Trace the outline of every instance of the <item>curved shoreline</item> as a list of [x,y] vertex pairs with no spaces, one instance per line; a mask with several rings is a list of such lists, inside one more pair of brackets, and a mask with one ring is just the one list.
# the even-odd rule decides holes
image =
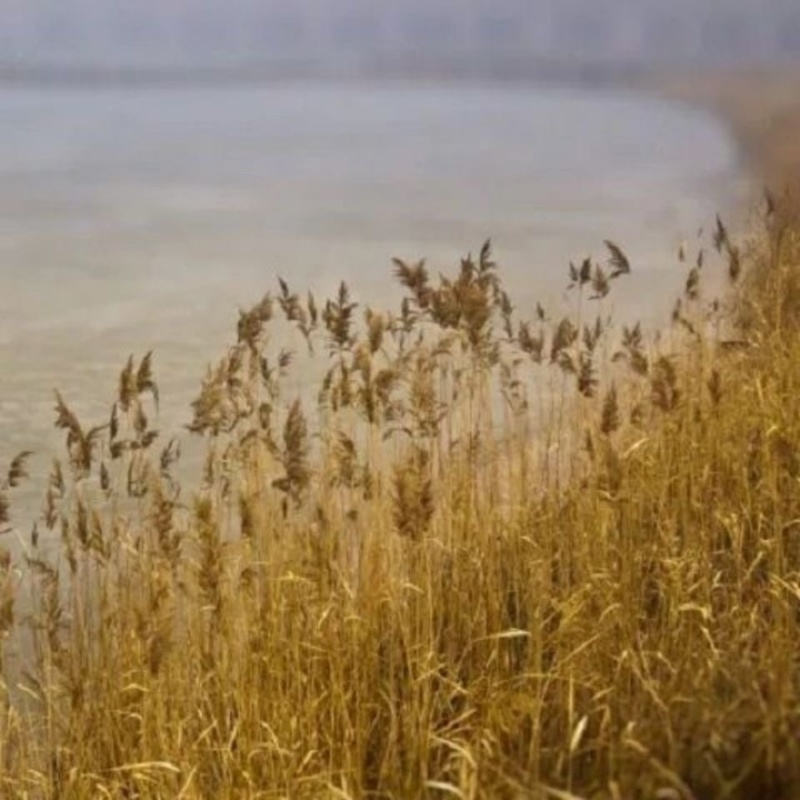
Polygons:
[[741,152],[745,163],[770,191],[783,197],[794,214],[800,213],[800,66],[792,69],[673,74],[644,80],[644,86],[667,98],[710,111],[727,127]]

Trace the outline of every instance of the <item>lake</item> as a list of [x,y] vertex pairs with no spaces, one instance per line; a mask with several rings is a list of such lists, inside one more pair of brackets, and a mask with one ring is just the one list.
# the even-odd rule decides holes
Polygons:
[[0,88],[0,463],[22,448],[37,450],[33,470],[46,471],[53,442],[53,388],[93,422],[105,420],[119,370],[129,354],[153,350],[163,399],[162,428],[175,429],[188,420],[188,407],[208,362],[217,359],[234,333],[237,307],[253,303],[282,276],[294,287],[326,295],[345,278],[364,302],[392,301],[391,257],[427,257],[434,271],[449,269],[490,235],[516,305],[532,314],[535,302],[558,303],[566,286],[566,265],[591,253],[604,258],[603,238],[623,245],[635,270],[618,301],[619,313],[662,322],[686,273],[676,262],[677,246],[720,211],[733,209],[746,192],[735,148],[722,126],[707,114],[632,93],[534,87],[394,84],[291,83],[235,88]]

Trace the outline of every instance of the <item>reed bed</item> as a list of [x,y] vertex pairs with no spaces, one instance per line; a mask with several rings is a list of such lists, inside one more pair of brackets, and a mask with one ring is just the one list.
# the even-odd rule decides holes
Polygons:
[[[11,798],[698,798],[788,798],[800,795],[800,405],[800,240],[769,203],[753,237],[736,243],[719,219],[710,240],[678,255],[687,279],[669,330],[650,335],[639,324],[616,327],[610,313],[615,285],[637,267],[609,241],[603,258],[569,266],[571,305],[565,310],[515,309],[487,244],[447,276],[434,277],[424,263],[393,262],[403,301],[393,310],[361,308],[347,285],[324,303],[284,283],[239,316],[235,341],[203,379],[187,431],[170,440],[159,433],[156,357],[131,358],[124,367],[106,419],[85,422],[57,395],[55,423],[64,435],[65,451],[51,466],[41,516],[18,558],[0,554],[0,628],[5,681],[0,681],[0,795]],[[26,475],[25,453],[11,460],[0,496],[0,525],[12,536],[13,494]],[[175,473],[184,437],[202,439],[207,454],[201,475],[187,485]],[[289,394],[291,371],[310,358],[323,376],[313,394]]]

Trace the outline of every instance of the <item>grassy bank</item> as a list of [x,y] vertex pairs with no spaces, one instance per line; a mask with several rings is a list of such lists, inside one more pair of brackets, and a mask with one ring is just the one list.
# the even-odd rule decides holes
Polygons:
[[[611,243],[604,258],[570,268],[572,304],[566,309],[514,309],[487,246],[445,278],[433,279],[423,264],[394,264],[405,298],[395,310],[360,308],[346,287],[325,303],[283,284],[239,317],[234,343],[207,376],[192,410],[191,435],[205,439],[208,457],[202,480],[181,488],[174,475],[179,446],[158,434],[157,356],[130,360],[103,420],[79,420],[59,397],[55,419],[65,438],[65,454],[52,468],[41,519],[19,564],[0,558],[0,629],[7,634],[0,697],[0,793],[5,797],[118,798],[363,797],[628,798],[795,797],[800,791],[800,676],[796,643],[800,632],[800,332],[800,239],[769,208],[752,242],[735,242],[722,225],[675,265],[687,275],[671,329],[654,338],[637,326],[617,329],[606,314],[616,285],[635,266]],[[323,360],[328,370],[314,398],[286,396],[284,376],[304,358]],[[12,462],[2,493],[1,521],[25,472],[25,457]],[[709,295],[710,273],[724,275],[724,297]],[[275,351],[270,341],[294,336],[293,351]]]

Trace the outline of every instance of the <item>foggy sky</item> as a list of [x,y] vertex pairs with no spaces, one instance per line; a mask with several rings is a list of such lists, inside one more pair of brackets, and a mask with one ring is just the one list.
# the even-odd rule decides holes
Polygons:
[[0,0],[0,64],[30,63],[149,64],[241,62],[279,58],[321,58],[333,60],[380,54],[431,53],[443,56],[482,53],[484,57],[508,55],[593,61],[601,60],[648,61],[768,60],[800,56],[800,0],[394,0],[202,0]]

